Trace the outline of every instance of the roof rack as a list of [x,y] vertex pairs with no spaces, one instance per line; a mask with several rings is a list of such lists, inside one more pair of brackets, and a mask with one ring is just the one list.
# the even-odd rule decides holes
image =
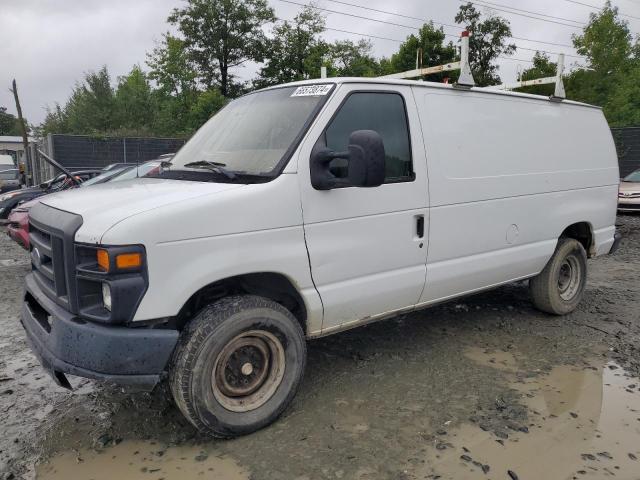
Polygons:
[[528,86],[548,84],[555,84],[555,90],[553,95],[550,96],[551,100],[560,101],[565,99],[566,95],[562,77],[564,70],[564,64],[565,54],[559,54],[558,59],[556,76],[527,80],[522,80],[515,82],[492,86],[484,87],[482,88],[489,90],[511,90]]
[[[441,65],[423,68],[417,68],[413,70],[382,76],[378,78],[410,79],[441,72],[456,70],[460,70],[460,77],[454,86],[465,88],[470,88],[475,86],[469,63],[469,31],[463,31],[461,35],[461,48],[460,61],[448,63]],[[419,67],[419,59],[416,63]]]
[[[459,78],[454,86],[461,88],[468,89],[475,86],[475,82],[472,75],[469,62],[469,32],[465,30],[461,34],[461,44],[460,61],[424,68],[420,66],[421,60],[420,56],[421,49],[418,50],[418,57],[416,63],[416,69],[403,72],[386,75],[378,78],[399,79],[411,79],[442,72],[456,70],[460,70]],[[506,83],[494,86],[482,87],[487,90],[511,90],[528,86],[547,84],[555,84],[555,89],[554,94],[549,97],[553,101],[561,101],[566,99],[566,95],[562,77],[564,72],[565,54],[558,54],[557,72],[555,76],[528,80],[522,80],[511,83]]]

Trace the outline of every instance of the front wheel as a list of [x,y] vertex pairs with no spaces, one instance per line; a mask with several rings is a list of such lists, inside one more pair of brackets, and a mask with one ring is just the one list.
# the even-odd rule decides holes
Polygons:
[[188,420],[200,430],[218,437],[230,437],[255,431],[273,422],[284,410],[295,395],[302,378],[306,361],[306,346],[304,334],[297,319],[281,305],[261,297],[244,295],[225,298],[205,308],[190,322],[182,333],[170,369],[170,386],[176,404]]
[[579,241],[569,238],[561,238],[552,257],[539,275],[530,279],[529,285],[533,303],[539,310],[556,315],[564,315],[573,311],[581,301],[586,284],[587,274],[587,256],[584,248]]

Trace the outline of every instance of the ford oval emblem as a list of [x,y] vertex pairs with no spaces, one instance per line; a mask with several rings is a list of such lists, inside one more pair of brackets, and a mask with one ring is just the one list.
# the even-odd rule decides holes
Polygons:
[[33,249],[33,261],[34,265],[36,268],[40,268],[42,262],[41,255],[37,247]]

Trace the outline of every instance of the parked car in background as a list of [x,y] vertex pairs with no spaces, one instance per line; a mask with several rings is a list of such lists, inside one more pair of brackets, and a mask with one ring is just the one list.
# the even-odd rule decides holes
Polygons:
[[40,200],[40,198],[35,198],[35,199],[22,203],[11,211],[10,215],[8,216],[7,233],[10,237],[22,247],[28,250],[30,245],[29,240],[29,230],[28,226],[29,216],[29,211],[33,205],[37,204]]
[[[74,181],[69,178],[67,174],[61,174],[35,187],[26,188],[9,192],[0,196],[0,220],[6,220],[11,212],[19,203],[31,200],[40,196],[68,189],[76,185]],[[81,182],[88,180],[102,173],[102,170],[96,169],[82,170],[73,172],[73,176]]]
[[1,154],[0,157],[0,171],[17,168],[16,167],[16,165],[11,155]]
[[0,194],[20,189],[21,186],[20,181],[20,171],[15,168],[11,168],[13,169],[0,170]]
[[[84,188],[103,183],[121,181],[146,176],[153,176],[160,172],[161,161],[150,161],[137,167],[131,164],[121,164],[117,167],[113,167],[109,170],[82,183],[79,187]],[[28,250],[30,246],[29,237],[29,210],[47,196],[45,195],[24,203],[20,204],[12,210],[8,217],[8,225],[7,232],[9,236],[21,246]]]
[[618,202],[618,210],[625,212],[640,212],[640,168],[625,177],[622,180],[619,187]]

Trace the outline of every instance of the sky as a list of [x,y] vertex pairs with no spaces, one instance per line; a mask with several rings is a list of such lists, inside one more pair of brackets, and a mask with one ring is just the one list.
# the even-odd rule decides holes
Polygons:
[[[48,106],[65,103],[75,83],[82,79],[84,73],[107,65],[114,82],[137,64],[144,67],[147,52],[151,52],[163,33],[173,28],[165,21],[171,10],[183,4],[183,0],[0,0],[0,106],[5,106],[12,113],[16,113],[13,97],[9,90],[13,77],[17,80],[23,111],[30,123],[37,124],[43,120]],[[327,40],[368,38],[355,33],[387,38],[387,40],[371,38],[374,57],[389,56],[397,50],[400,41],[419,28],[422,22],[409,17],[423,18],[452,25],[462,0],[343,0],[348,3],[363,6],[369,9],[357,8],[337,1],[319,0],[314,3],[317,7],[371,18],[401,25],[392,25],[327,11],[322,12],[328,28],[353,32],[348,33],[329,30],[323,35]],[[515,81],[518,71],[528,68],[534,52],[526,49],[539,49],[576,55],[574,48],[537,43],[521,39],[529,39],[567,45],[571,45],[571,35],[580,32],[580,28],[566,26],[568,20],[585,23],[593,9],[578,3],[601,6],[605,0],[581,0],[577,3],[570,0],[482,0],[485,5],[492,4],[491,9],[478,5],[481,11],[500,15],[510,21],[513,36],[521,38],[513,41],[520,47],[511,59],[499,59],[500,73],[503,81]],[[632,33],[640,33],[640,0],[615,0],[621,13],[637,18],[627,18]],[[300,9],[308,0],[268,0],[280,19],[292,19]],[[245,80],[256,74],[257,65],[249,64],[237,69],[235,73]],[[543,21],[523,16],[523,10],[547,15]],[[584,63],[580,58],[566,57],[567,66]],[[519,15],[502,11],[504,6],[512,6],[521,10]],[[458,36],[460,29],[445,27],[445,33]],[[396,13],[403,16],[374,11],[370,9]]]

